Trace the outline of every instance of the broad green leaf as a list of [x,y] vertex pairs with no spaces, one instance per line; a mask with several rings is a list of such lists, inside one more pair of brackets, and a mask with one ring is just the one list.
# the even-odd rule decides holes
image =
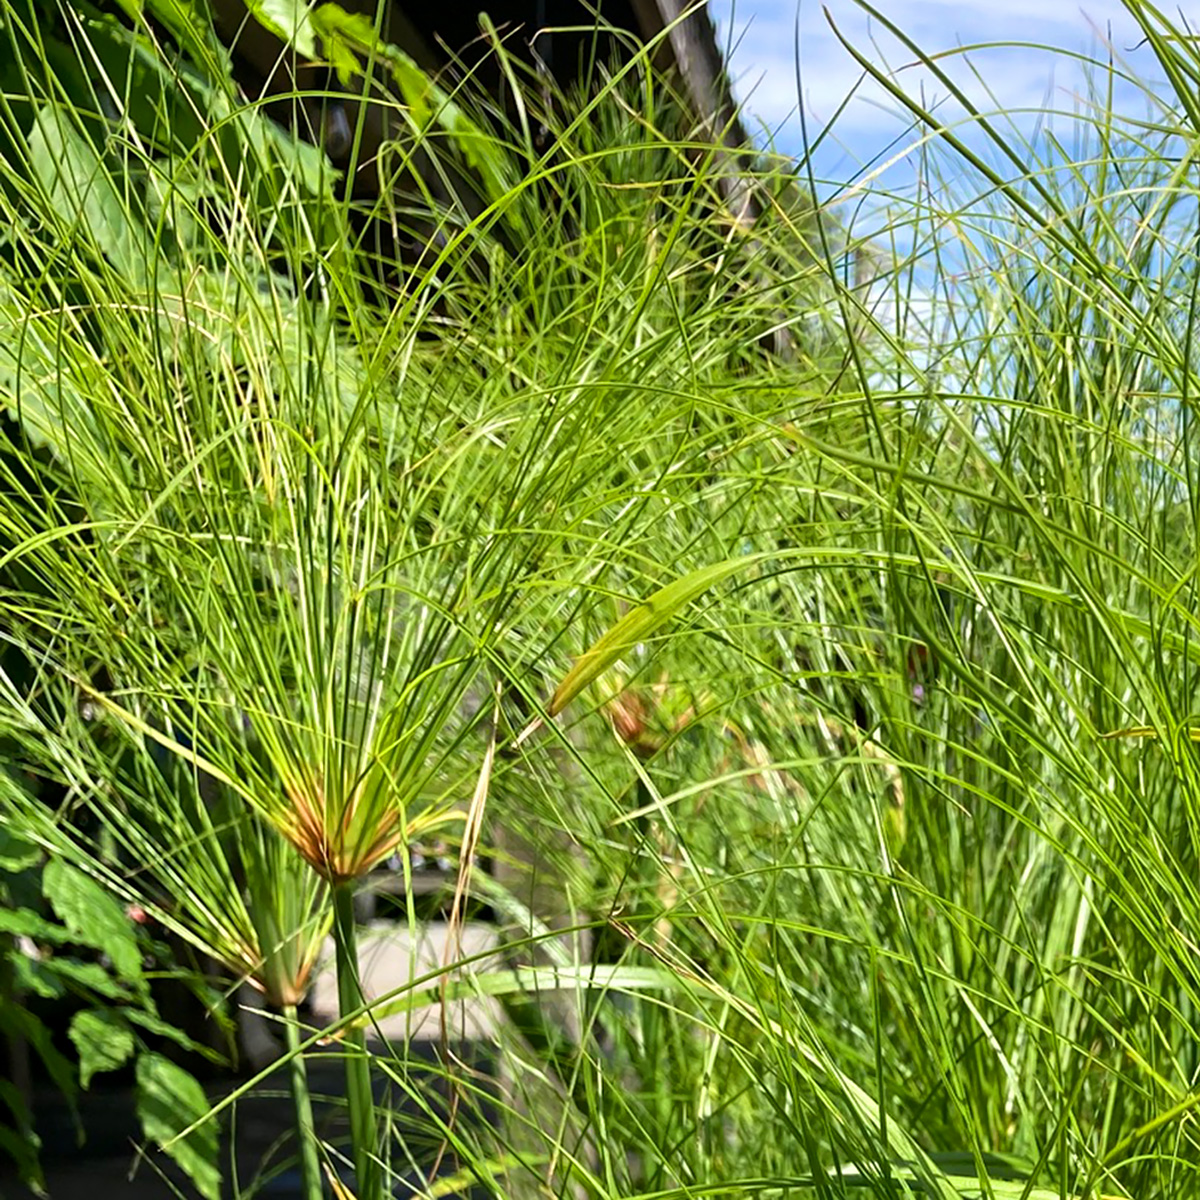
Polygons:
[[193,1076],[163,1056],[155,1053],[144,1053],[139,1057],[136,1068],[138,1112],[146,1138],[164,1149],[187,1174],[205,1200],[220,1200],[220,1172],[218,1162],[218,1136],[216,1123],[208,1121],[179,1137],[208,1112],[210,1106],[201,1086]]
[[[320,36],[325,54],[334,65],[343,84],[362,72],[359,55],[373,55],[387,62],[414,125],[424,133],[436,124],[448,134],[470,168],[477,172],[488,201],[496,203],[519,182],[511,157],[500,141],[484,129],[404,51],[382,39],[369,18],[362,14],[350,14],[336,4],[326,3],[313,10],[312,22]],[[519,214],[513,211],[508,216],[519,223]]]
[[127,1023],[113,1010],[97,1009],[77,1012],[69,1025],[69,1036],[79,1053],[81,1087],[87,1089],[93,1076],[98,1073],[114,1070],[124,1065],[134,1051],[134,1037]]
[[[511,161],[499,143],[482,128],[406,54],[393,48],[389,56],[395,81],[418,126],[424,131],[437,122],[452,139],[469,167],[479,174],[488,201],[495,203],[510,191],[515,182]],[[518,216],[515,211],[509,214],[514,218]]]
[[[162,148],[193,149],[206,135],[204,94],[212,85],[176,55],[166,59],[155,52],[155,42],[110,14],[97,14],[86,22],[89,42],[87,53],[110,80],[123,80],[123,116],[140,135]],[[219,66],[216,76],[225,76],[225,56],[208,20],[185,0],[151,0],[144,6],[176,35],[177,40],[198,65]],[[151,177],[161,171],[191,170],[191,165],[165,156],[154,162]],[[117,0],[136,22],[143,6],[140,0]]]
[[120,1002],[134,998],[130,989],[97,962],[87,962],[61,955],[55,955],[45,960],[44,967],[64,980],[86,989],[98,996]]
[[[36,447],[50,447],[61,459],[70,449],[77,459],[80,447],[90,442],[95,420],[75,385],[71,371],[62,367],[53,344],[54,334],[43,320],[31,313],[26,301],[0,281],[0,406],[10,408],[30,443]],[[65,331],[57,335],[66,341]]]
[[584,689],[618,661],[629,650],[654,635],[688,605],[713,586],[765,557],[760,554],[745,556],[700,568],[668,584],[624,616],[584,652],[556,689],[548,706],[550,715],[555,716]]
[[122,978],[141,985],[143,979],[140,949],[132,925],[116,900],[97,883],[82,872],[59,859],[52,859],[44,870],[43,885],[46,898],[75,940],[100,950],[108,956],[116,973]]
[[66,222],[86,229],[105,258],[132,283],[146,284],[153,259],[153,242],[141,220],[131,211],[116,186],[111,169],[92,144],[78,130],[69,111],[56,105],[44,105],[37,113],[29,139],[30,162],[53,207]]
[[372,20],[363,13],[349,13],[338,4],[326,3],[317,6],[312,13],[312,24],[320,38],[324,53],[334,67],[343,86],[348,86],[364,72],[359,54],[382,50],[389,57],[393,50],[380,37]]
[[57,972],[47,968],[46,964],[23,953],[19,950],[12,950],[8,956],[11,972],[11,985],[16,994],[32,994],[47,999],[56,999],[64,995],[65,989]]
[[132,13],[145,8],[168,28],[197,65],[209,68],[216,67],[228,70],[228,60],[221,48],[206,10],[186,0],[120,0],[123,8]]
[[314,25],[309,13],[309,5],[302,0],[248,0],[247,7],[258,22],[277,36],[289,47],[305,58],[313,59],[318,56],[314,33]]
[[0,826],[0,872],[15,874],[25,870],[37,864],[41,857],[41,851],[35,844]]
[[47,920],[38,914],[24,908],[12,909],[0,907],[0,934],[28,937],[32,940],[54,944],[67,940],[69,932],[62,927]]

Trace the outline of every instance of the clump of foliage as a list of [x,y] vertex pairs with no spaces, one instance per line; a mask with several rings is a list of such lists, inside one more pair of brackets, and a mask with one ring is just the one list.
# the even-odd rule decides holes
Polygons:
[[[1102,83],[1068,140],[969,112],[951,129],[860,56],[927,132],[925,175],[943,186],[890,206],[870,245],[807,204],[796,175],[765,157],[749,175],[765,212],[752,230],[729,218],[721,157],[640,55],[615,68],[597,92],[551,96],[498,50],[522,105],[500,112],[463,83],[425,78],[361,22],[322,5],[307,32],[353,81],[374,50],[395,129],[378,202],[350,198],[324,158],[236,95],[220,45],[198,14],[177,6],[148,22],[81,9],[5,11],[14,64],[5,80],[0,366],[4,640],[5,759],[63,789],[61,807],[9,788],[4,815],[50,865],[147,911],[259,988],[282,1012],[308,1195],[336,1176],[366,1200],[415,1175],[424,1194],[748,1195],[1181,1196],[1194,1188],[1196,836],[1193,692],[1195,201],[1185,155],[1196,134],[1194,45],[1143,0],[1129,0],[1165,85],[1145,91],[1152,120],[1123,121]],[[431,829],[459,850],[455,922],[471,899],[489,904],[504,932],[506,965],[465,960],[368,1005],[358,984],[352,897],[373,867]],[[448,1058],[430,1073],[369,1034],[378,1020],[469,994],[500,1002],[490,1079]],[[313,1128],[303,1067],[317,1046],[346,1057],[350,1139]],[[308,1037],[294,1012],[331,926],[343,1012],[337,1027]],[[241,1087],[180,1138],[147,1128],[175,1150],[210,1133]],[[419,246],[404,264],[374,259],[380,228]],[[403,1130],[377,1095],[382,1081],[422,1115]],[[97,1021],[138,1024],[127,996]],[[909,48],[950,89],[953,66]],[[210,1196],[218,1179],[209,1161],[192,1176]],[[536,872],[508,847],[539,844]]]
[[[0,837],[0,1028],[8,1042],[11,1068],[23,1067],[24,1080],[16,1069],[1,1091],[8,1115],[0,1131],[0,1143],[28,1184],[39,1188],[44,1182],[38,1157],[39,1141],[25,1088],[34,1058],[70,1105],[100,1075],[134,1065],[137,1108],[147,1138],[166,1143],[204,1115],[209,1106],[204,1091],[191,1074],[156,1048],[162,1040],[190,1052],[211,1053],[162,1018],[151,990],[151,977],[166,973],[155,961],[169,956],[140,930],[140,912],[124,910],[111,893],[78,867],[56,856],[46,863],[36,844],[5,832]],[[172,1155],[206,1193],[215,1189],[216,1130],[210,1126],[197,1128],[172,1146]],[[56,1031],[30,1006],[31,999],[56,1005],[70,1014],[66,1031],[71,1053],[64,1052]],[[20,783],[6,774],[0,778],[7,802]]]

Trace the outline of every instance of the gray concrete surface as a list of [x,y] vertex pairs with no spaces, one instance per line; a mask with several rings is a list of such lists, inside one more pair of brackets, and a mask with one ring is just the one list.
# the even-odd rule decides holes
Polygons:
[[[412,992],[412,983],[441,971],[445,964],[475,959],[467,965],[443,973],[437,981],[427,981],[421,988],[435,987],[440,980],[468,981],[472,974],[496,969],[499,960],[488,952],[497,949],[497,935],[491,925],[469,922],[462,926],[456,946],[448,946],[449,930],[446,921],[433,921],[418,927],[414,938],[406,926],[388,922],[373,922],[359,931],[359,966],[366,1000]],[[388,1042],[442,1040],[444,1027],[449,1039],[492,1042],[499,1017],[498,1003],[488,997],[474,997],[446,1004],[435,1000],[421,1008],[377,1018],[378,1031]],[[338,1010],[336,979],[333,966],[333,940],[329,940],[322,968],[315,978],[310,999],[313,1023],[332,1023]]]

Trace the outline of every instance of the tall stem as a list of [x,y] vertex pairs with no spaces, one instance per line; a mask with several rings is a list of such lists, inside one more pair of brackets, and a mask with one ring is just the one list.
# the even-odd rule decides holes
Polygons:
[[306,1200],[322,1200],[323,1194],[319,1156],[305,1060],[300,1050],[301,1041],[300,1028],[295,1005],[284,1005],[286,1042],[289,1053],[289,1076],[295,1116],[296,1132],[299,1144],[300,1167],[302,1182],[302,1193]]
[[[364,1030],[357,1028],[346,1033],[343,1043],[346,1054],[346,1087],[351,1129],[351,1137],[357,1184],[356,1191],[357,1200],[382,1200],[383,1193],[381,1177],[377,1158],[377,1132]],[[356,926],[353,902],[353,882],[346,882],[333,887],[335,920],[336,961],[340,1015],[344,1017],[362,1007],[364,1003],[359,975]]]

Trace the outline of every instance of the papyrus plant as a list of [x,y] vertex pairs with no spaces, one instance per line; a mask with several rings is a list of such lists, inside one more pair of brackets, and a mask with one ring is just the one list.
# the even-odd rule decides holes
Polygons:
[[[440,236],[403,288],[382,301],[360,275],[374,266],[344,252],[355,232],[313,147],[298,147],[251,108],[227,121],[185,71],[176,82],[146,41],[98,21],[96,54],[86,53],[90,26],[76,30],[87,63],[131,60],[82,102],[91,84],[30,68],[1,169],[0,204],[12,252],[0,258],[0,398],[11,410],[22,471],[5,471],[0,529],[4,634],[123,744],[131,779],[157,780],[167,762],[178,793],[155,781],[142,811],[171,829],[177,798],[196,848],[185,878],[182,852],[149,823],[137,838],[119,823],[137,804],[112,763],[94,761],[94,730],[40,719],[42,732],[78,739],[80,792],[107,813],[128,854],[163,872],[197,936],[281,1002],[300,988],[310,951],[289,931],[334,919],[343,1014],[361,1011],[351,894],[361,876],[423,829],[454,820],[479,780],[493,678],[516,674],[534,709],[546,700],[537,683],[579,650],[580,591],[650,596],[672,577],[690,581],[669,595],[669,611],[689,604],[694,569],[729,560],[754,522],[723,517],[757,489],[756,466],[728,485],[717,467],[763,434],[759,415],[741,419],[760,334],[778,321],[779,298],[756,292],[759,268],[713,211],[719,193],[694,145],[655,128],[655,105],[630,123],[631,87],[603,121],[592,99],[557,116],[533,88],[525,101],[557,130],[553,163],[531,147],[519,168],[524,237],[506,248],[487,235],[510,199],[489,194],[490,212],[476,224],[441,210],[432,215]],[[382,1178],[361,1020],[345,1047],[358,1196],[374,1200]],[[265,838],[305,883],[293,892],[261,894],[246,863],[226,856],[226,838],[240,854]],[[583,657],[549,706],[557,710],[603,669],[597,656]],[[227,820],[197,801],[201,780],[220,790]],[[487,149],[506,156],[527,142],[510,130]],[[221,906],[232,879],[241,900]],[[276,909],[294,895],[301,912]]]
[[307,1197],[321,1195],[320,1168],[304,1059],[297,1051],[301,1035],[296,1011],[309,989],[314,968],[324,949],[332,918],[327,886],[272,828],[214,782],[97,711],[93,703],[78,704],[78,691],[45,674],[34,689],[19,690],[8,676],[0,674],[0,697],[5,713],[2,729],[12,752],[33,771],[62,781],[64,799],[57,810],[32,794],[13,789],[5,806],[5,819],[54,858],[68,862],[103,884],[139,922],[151,921],[224,969],[235,985],[246,983],[283,1016],[302,1176]]

